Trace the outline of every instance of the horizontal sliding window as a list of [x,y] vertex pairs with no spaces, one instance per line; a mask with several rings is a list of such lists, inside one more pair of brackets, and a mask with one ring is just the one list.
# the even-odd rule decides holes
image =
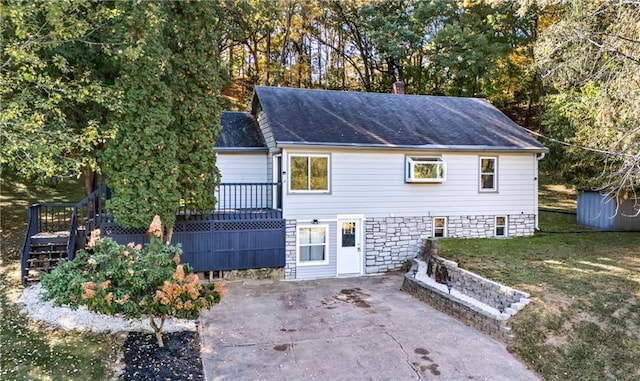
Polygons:
[[441,157],[420,157],[406,156],[406,174],[405,178],[406,182],[430,182],[434,183],[446,181],[446,164]]

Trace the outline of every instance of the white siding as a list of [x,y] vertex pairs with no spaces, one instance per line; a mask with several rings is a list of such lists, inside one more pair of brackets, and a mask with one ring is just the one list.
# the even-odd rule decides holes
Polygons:
[[[330,153],[331,177],[331,194],[293,194],[284,192],[284,217],[292,219],[334,218],[338,214],[363,214],[367,217],[412,216],[455,216],[529,214],[536,214],[536,158],[534,153],[450,153],[444,152],[440,154],[447,165],[447,182],[428,184],[404,183],[405,154],[426,155],[422,152],[407,153],[399,151],[365,150],[337,151],[288,149],[282,153]],[[479,156],[498,156],[498,193],[479,193]],[[289,162],[283,155],[283,165]]]
[[257,121],[262,135],[266,145],[268,149],[267,166],[267,182],[275,182],[273,175],[273,155],[278,152],[272,130],[270,126],[265,112],[261,110],[258,112]]
[[267,152],[261,152],[257,153],[218,153],[216,163],[221,175],[221,183],[263,183],[268,181],[267,173]]

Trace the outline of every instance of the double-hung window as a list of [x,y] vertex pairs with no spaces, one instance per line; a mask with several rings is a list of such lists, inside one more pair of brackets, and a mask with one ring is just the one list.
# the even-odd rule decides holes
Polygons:
[[433,220],[433,237],[437,238],[442,237],[446,237],[447,235],[447,221],[446,217],[434,217]]
[[482,192],[495,192],[498,190],[497,161],[497,157],[480,157],[480,176],[479,180],[480,182],[479,190]]
[[298,264],[306,265],[323,264],[328,264],[328,225],[308,225],[306,226],[299,226],[297,230],[297,240]]
[[422,157],[406,156],[406,165],[405,182],[416,182],[437,183],[446,181],[446,164],[441,157]]
[[495,236],[499,237],[503,237],[507,236],[507,217],[505,216],[496,216],[495,219]]
[[329,155],[301,155],[295,154],[289,156],[289,190],[292,192],[329,192]]

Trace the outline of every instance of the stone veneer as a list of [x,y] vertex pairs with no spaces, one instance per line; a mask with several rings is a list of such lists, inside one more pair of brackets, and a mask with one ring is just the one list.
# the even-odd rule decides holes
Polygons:
[[284,275],[285,279],[296,279],[296,228],[297,224],[296,220],[286,220],[285,245],[285,262]]
[[[495,219],[496,215],[478,215],[476,216],[451,216],[447,217],[447,236],[455,238],[489,238],[495,236]],[[532,214],[522,214],[520,215],[508,215],[507,224],[507,237],[533,235],[535,227],[535,216]]]
[[385,272],[389,270],[400,268],[407,259],[415,257],[424,239],[431,237],[432,227],[432,217],[375,217],[366,219],[365,224],[365,273],[369,274]]
[[[383,272],[400,268],[407,259],[413,258],[418,251],[424,239],[432,238],[432,225],[433,217],[379,217],[367,218],[365,224],[365,273],[370,274]],[[495,236],[495,215],[481,215],[477,216],[447,216],[447,237],[462,238],[490,238]],[[522,214],[520,215],[508,215],[507,228],[507,236],[511,237],[533,235],[535,227],[535,214]]]
[[520,236],[526,236],[533,235],[535,231],[535,215],[531,214],[521,214],[517,215],[508,215],[508,235],[513,237]]

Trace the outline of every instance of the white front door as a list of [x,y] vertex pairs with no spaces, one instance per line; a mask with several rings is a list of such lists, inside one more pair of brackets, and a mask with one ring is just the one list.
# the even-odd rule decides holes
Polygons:
[[359,275],[362,273],[363,256],[362,239],[362,219],[338,219],[337,226],[337,259],[336,263],[337,271],[337,275],[344,275],[348,274]]

